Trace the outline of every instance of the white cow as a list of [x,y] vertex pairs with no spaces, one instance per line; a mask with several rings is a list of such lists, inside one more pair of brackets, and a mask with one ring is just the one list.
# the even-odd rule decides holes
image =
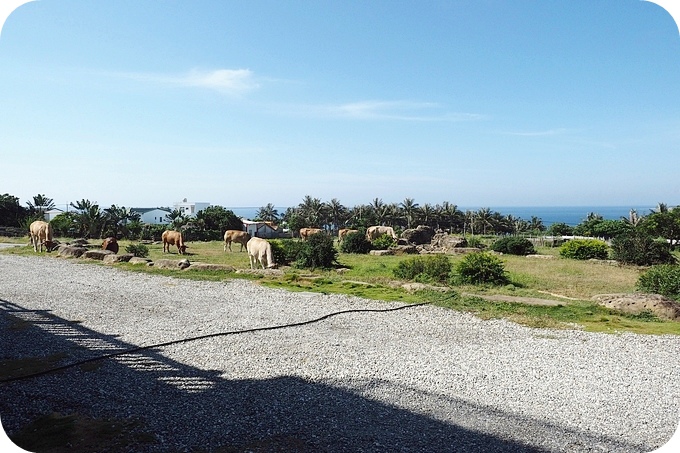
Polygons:
[[253,237],[247,242],[246,247],[249,256],[251,269],[254,269],[257,263],[261,264],[262,269],[268,268],[272,268],[276,266],[273,259],[271,245],[267,240],[257,237]]
[[51,252],[54,246],[53,235],[53,231],[50,224],[47,222],[38,220],[30,223],[29,229],[31,245],[33,245],[35,252],[38,252],[38,245],[42,253],[44,244],[47,252]]
[[376,239],[383,234],[389,234],[392,238],[397,239],[397,237],[392,227],[382,226],[372,226],[367,229],[366,234],[366,238],[368,241],[372,241]]

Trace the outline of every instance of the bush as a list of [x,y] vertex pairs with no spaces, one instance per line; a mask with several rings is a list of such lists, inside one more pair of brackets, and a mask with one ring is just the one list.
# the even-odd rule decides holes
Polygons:
[[367,254],[372,248],[371,242],[366,239],[365,234],[360,232],[352,233],[346,235],[343,241],[340,245],[340,250],[344,253]]
[[459,283],[470,284],[487,284],[502,285],[508,283],[508,279],[504,267],[503,263],[498,257],[486,252],[475,252],[464,257],[455,267],[456,276]]
[[680,301],[680,266],[665,264],[653,266],[641,275],[638,280],[636,287],[640,291],[660,294]]
[[608,247],[606,243],[600,240],[582,239],[575,239],[567,242],[561,246],[559,252],[562,257],[581,260],[596,259],[608,259]]
[[393,270],[393,274],[398,278],[409,280],[414,280],[422,282],[436,282],[443,283],[448,282],[452,266],[448,257],[444,255],[433,255],[426,257],[415,257],[404,260],[398,263],[397,267]]
[[131,244],[126,247],[126,252],[131,254],[136,257],[145,258],[149,255],[149,251],[148,247],[142,244]]
[[306,241],[296,241],[300,247],[293,265],[299,268],[309,268],[314,269],[318,267],[323,268],[331,268],[337,261],[338,251],[334,248],[333,239],[330,235],[323,233],[311,235]]
[[526,238],[512,237],[505,237],[494,242],[491,248],[496,252],[523,256],[536,253],[533,243]]
[[665,240],[661,241],[656,241],[648,234],[638,231],[633,231],[612,239],[612,253],[613,259],[625,264],[641,265],[642,266],[662,264],[672,264],[676,261],[671,252],[671,247]]
[[477,236],[471,236],[467,238],[466,237],[467,247],[475,248],[479,248],[482,249],[486,247],[481,238],[481,237]]
[[275,240],[269,241],[272,251],[272,258],[276,264],[280,266],[290,264],[291,260],[288,259],[288,249],[290,248],[289,243],[293,243],[297,241],[285,240],[287,241]]
[[394,238],[387,234],[383,234],[378,237],[371,242],[373,248],[379,250],[386,250],[397,244]]

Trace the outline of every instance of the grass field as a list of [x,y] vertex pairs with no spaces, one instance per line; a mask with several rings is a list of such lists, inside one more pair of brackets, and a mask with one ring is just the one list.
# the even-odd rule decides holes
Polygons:
[[[511,282],[501,287],[469,285],[450,287],[445,291],[430,290],[409,292],[401,288],[392,271],[398,263],[409,256],[384,256],[339,254],[338,268],[329,270],[313,270],[285,267],[283,276],[266,276],[220,271],[192,270],[178,271],[157,269],[147,266],[120,264],[115,266],[132,271],[154,273],[194,279],[219,280],[246,278],[256,279],[265,285],[296,291],[312,291],[326,293],[340,293],[381,300],[396,300],[408,303],[429,302],[452,309],[472,313],[485,319],[503,318],[533,327],[580,328],[592,331],[662,334],[680,334],[680,322],[662,321],[648,313],[637,315],[625,315],[599,306],[591,301],[592,296],[599,294],[633,292],[642,268],[612,265],[596,262],[571,260],[558,257],[558,249],[538,248],[538,254],[553,256],[549,259],[531,258],[507,255],[501,257]],[[163,253],[161,244],[148,244],[150,259],[168,258],[175,259],[186,258],[190,261],[228,265],[238,269],[249,269],[249,261],[245,251],[239,253],[240,245],[232,245],[234,252],[224,252],[222,242],[188,242],[187,256],[178,255],[175,247],[170,254]],[[476,296],[513,296],[519,298],[536,298],[560,301],[557,305],[547,306],[505,301],[491,301]],[[1,250],[2,254],[35,255],[26,238],[1,238],[0,242],[22,243],[27,245]],[[131,241],[120,241],[120,254]],[[463,255],[450,255],[452,263],[462,259]],[[86,260],[94,265],[101,264],[96,261]]]

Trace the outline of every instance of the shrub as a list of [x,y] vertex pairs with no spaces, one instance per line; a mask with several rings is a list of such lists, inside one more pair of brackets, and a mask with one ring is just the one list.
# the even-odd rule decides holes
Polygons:
[[464,257],[455,267],[455,271],[458,282],[472,284],[487,284],[502,285],[508,283],[508,279],[504,267],[503,263],[498,257],[486,252],[475,252]]
[[429,282],[433,281],[441,283],[447,282],[450,276],[452,266],[448,257],[444,255],[433,255],[426,257],[415,257],[404,260],[398,263],[397,267],[393,270],[393,274],[398,278],[409,280],[414,280],[422,282]]
[[482,241],[482,239],[478,236],[471,236],[467,238],[466,237],[467,247],[484,249],[485,245]]
[[673,264],[676,260],[672,254],[670,245],[665,241],[655,241],[649,234],[639,231],[633,231],[612,239],[612,253],[613,259],[626,264],[631,264],[643,266],[661,264]]
[[143,244],[131,244],[126,247],[126,252],[131,254],[136,257],[145,258],[149,255],[149,251],[148,247]]
[[680,266],[676,265],[662,264],[653,266],[641,275],[638,280],[636,287],[640,291],[660,294],[680,301]]
[[391,236],[387,234],[383,234],[378,237],[371,242],[373,248],[379,250],[386,250],[395,245],[396,245],[396,241]]
[[575,239],[567,242],[560,247],[560,255],[567,258],[582,260],[595,259],[608,259],[608,247],[606,243],[600,240],[582,239]]
[[372,245],[370,241],[367,240],[364,233],[358,232],[354,232],[346,235],[343,241],[340,246],[340,250],[344,253],[366,254],[372,249]]
[[536,253],[533,243],[526,238],[512,237],[505,237],[494,242],[491,248],[496,252],[522,256]]
[[290,264],[291,261],[288,257],[290,253],[289,249],[291,248],[289,244],[292,243],[297,243],[297,241],[285,240],[286,241],[276,240],[271,240],[270,243],[272,251],[272,258],[277,265],[285,265]]
[[337,261],[338,251],[334,248],[333,239],[330,235],[323,233],[311,235],[305,242],[297,241],[300,244],[296,259],[293,263],[295,267],[302,268],[309,268],[314,269],[318,267],[323,268],[331,268]]

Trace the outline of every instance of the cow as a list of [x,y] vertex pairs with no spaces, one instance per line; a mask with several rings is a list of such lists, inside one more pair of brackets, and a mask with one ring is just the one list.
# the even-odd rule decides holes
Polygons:
[[103,241],[102,245],[102,249],[105,250],[109,250],[113,252],[115,254],[117,254],[119,250],[119,244],[117,243],[117,239],[114,237],[108,237]]
[[357,233],[358,231],[359,230],[351,229],[340,229],[338,232],[338,241],[339,243],[343,241],[347,235],[353,233]]
[[31,245],[33,245],[35,252],[38,252],[38,245],[41,253],[43,250],[43,244],[45,247],[47,252],[51,252],[55,244],[53,238],[53,231],[51,226],[48,222],[37,220],[30,224],[29,228],[30,240]]
[[162,235],[163,249],[163,253],[170,252],[170,245],[176,245],[178,249],[179,254],[185,254],[187,248],[182,237],[182,233],[177,231],[165,230]]
[[267,240],[257,237],[253,237],[247,242],[246,247],[249,257],[251,269],[255,269],[257,262],[261,265],[262,269],[275,267],[276,265],[273,260],[271,244]]
[[389,235],[396,240],[397,238],[392,227],[382,226],[372,226],[367,229],[366,234],[366,238],[368,241],[372,241],[376,239],[380,236],[384,234],[388,234]]
[[317,228],[301,228],[299,231],[300,238],[304,241],[306,241],[309,237],[309,236],[323,232],[324,230]]
[[230,252],[232,251],[231,244],[232,242],[239,243],[241,246],[240,251],[242,252],[247,243],[251,238],[250,234],[246,232],[239,230],[226,230],[224,236],[224,251],[226,252],[228,246]]

